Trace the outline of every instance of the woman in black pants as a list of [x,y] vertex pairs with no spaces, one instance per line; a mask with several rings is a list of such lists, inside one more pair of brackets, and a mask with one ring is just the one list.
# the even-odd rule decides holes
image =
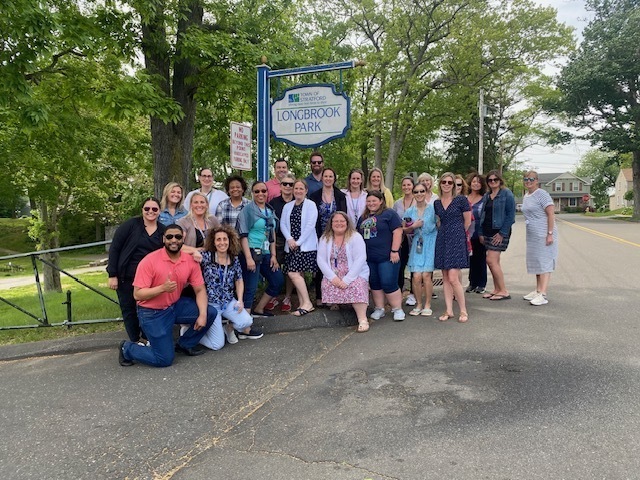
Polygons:
[[133,287],[132,283],[139,263],[147,254],[162,247],[165,226],[157,221],[160,213],[160,201],[153,197],[149,197],[143,201],[141,216],[132,218],[123,223],[116,231],[109,250],[109,256],[107,268],[109,288],[116,290],[123,317],[125,328],[130,340],[134,343],[145,339],[144,334],[140,328],[137,313],[137,305],[133,295]]

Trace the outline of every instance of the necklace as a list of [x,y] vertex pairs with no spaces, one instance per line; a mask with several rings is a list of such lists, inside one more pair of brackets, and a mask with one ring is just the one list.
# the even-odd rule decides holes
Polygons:
[[403,203],[403,210],[405,211],[414,203],[415,199],[412,197],[408,206],[406,204],[406,197],[403,197],[402,201]]
[[355,192],[351,192],[351,195],[349,196],[351,205],[352,215],[353,213],[354,223],[358,224],[357,223],[357,222],[359,215],[359,205],[361,196],[360,192],[355,200],[353,197],[353,193]]

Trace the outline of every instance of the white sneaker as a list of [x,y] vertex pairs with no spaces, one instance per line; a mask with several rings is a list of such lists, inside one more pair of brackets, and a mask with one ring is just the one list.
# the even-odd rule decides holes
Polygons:
[[228,330],[225,327],[224,331],[226,339],[226,341],[230,344],[234,344],[238,343],[238,339],[235,333],[234,329]]
[[536,289],[528,294],[523,296],[523,299],[529,301],[533,300],[539,293]]
[[531,305],[538,306],[548,304],[548,301],[545,295],[538,293],[538,295],[531,300],[530,303]]
[[408,306],[415,306],[417,303],[417,301],[414,295],[413,294],[409,294],[406,299],[405,304]]
[[370,318],[376,320],[378,320],[386,315],[384,314],[386,313],[384,308],[378,308],[376,307],[372,313],[371,312]]
[[396,321],[401,321],[405,320],[405,314],[403,310],[401,309],[395,309],[397,310],[393,310],[393,320]]

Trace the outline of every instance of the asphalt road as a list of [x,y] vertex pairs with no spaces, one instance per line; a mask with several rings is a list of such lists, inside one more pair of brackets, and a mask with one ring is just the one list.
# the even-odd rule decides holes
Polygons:
[[[365,334],[355,334],[352,328],[323,328],[268,335],[256,342],[247,341],[195,358],[178,357],[174,366],[166,369],[118,366],[116,348],[80,353],[29,358],[0,363],[0,431],[0,478],[15,479],[354,479],[640,479],[640,363],[639,346],[640,224],[572,215],[560,217],[560,261],[551,283],[548,305],[534,308],[520,298],[536,285],[524,267],[524,226],[519,216],[510,247],[502,259],[512,300],[493,302],[468,294],[470,321],[466,324],[411,317],[395,324],[386,316]],[[444,309],[442,297],[433,303],[436,315]]]

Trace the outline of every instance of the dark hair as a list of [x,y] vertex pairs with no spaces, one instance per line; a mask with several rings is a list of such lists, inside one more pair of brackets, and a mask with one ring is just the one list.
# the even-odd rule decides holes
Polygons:
[[404,176],[401,180],[401,185],[406,180],[410,180],[413,186],[415,186],[415,181],[413,177],[408,175],[406,176]]
[[469,186],[470,191],[471,191],[471,187],[470,186],[473,180],[477,178],[481,185],[481,187],[479,191],[479,194],[483,195],[487,190],[487,185],[484,176],[476,172],[474,172],[469,175],[468,174],[467,180],[466,180]]
[[324,167],[322,171],[322,177],[326,171],[331,171],[334,175],[334,185],[336,184],[337,180],[337,175],[334,169],[330,167]]
[[457,187],[457,180],[459,180],[462,182],[462,186],[461,195],[466,195],[469,193],[469,189],[468,185],[466,181],[460,174],[456,174],[455,176],[456,184]]
[[288,161],[286,160],[282,157],[278,157],[274,162],[274,165],[278,163],[283,162],[289,167]]
[[372,195],[382,201],[381,206],[378,210],[374,212],[370,211],[368,207],[365,208],[361,217],[366,218],[373,214],[379,214],[387,208],[385,199],[384,195],[381,191],[373,190],[367,190],[367,198]]
[[491,175],[495,175],[496,178],[498,178],[500,184],[500,188],[503,188],[504,186],[504,181],[502,176],[499,170],[493,170],[489,171],[486,176],[487,180]]
[[153,196],[149,196],[143,200],[141,205],[140,207],[141,211],[147,201],[152,201],[156,203],[160,209],[161,204],[159,200],[155,197]]
[[205,250],[214,253],[217,251],[215,245],[215,234],[222,232],[227,234],[229,241],[229,248],[228,252],[231,258],[237,257],[241,250],[240,240],[236,231],[230,225],[222,224],[212,228],[207,235],[204,246]]
[[232,175],[226,179],[224,183],[224,187],[226,192],[229,193],[229,187],[231,182],[233,181],[237,181],[241,184],[243,192],[243,196],[244,195],[247,189],[247,184],[244,178],[238,175]]
[[346,190],[350,190],[350,184],[351,178],[354,173],[356,173],[360,174],[362,179],[360,187],[360,189],[361,193],[364,189],[365,177],[363,170],[359,168],[353,168],[349,173],[347,179]]
[[313,152],[312,152],[309,158],[310,162],[314,156],[317,156],[321,158],[324,163],[324,158],[322,154],[320,152],[316,151],[315,151]]
[[207,167],[205,167],[201,168],[198,172],[199,177],[200,176],[204,170],[210,170],[212,173],[213,175],[213,170],[212,172],[211,168]]
[[253,191],[253,189],[256,185],[260,184],[264,184],[266,187],[266,182],[258,180],[257,180],[253,182],[251,186],[251,190]]
[[168,230],[173,229],[177,229],[184,233],[184,229],[179,225],[175,223],[174,223],[165,227],[165,232]]

